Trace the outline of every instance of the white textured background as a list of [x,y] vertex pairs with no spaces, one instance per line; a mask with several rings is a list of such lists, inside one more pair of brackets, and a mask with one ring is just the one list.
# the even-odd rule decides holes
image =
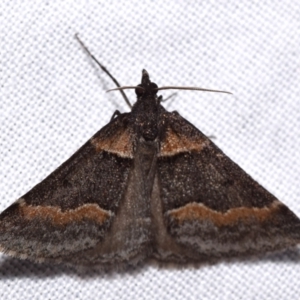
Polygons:
[[[179,91],[177,97],[165,104],[169,110],[177,110],[206,134],[216,136],[215,142],[236,162],[300,216],[300,164],[299,159],[300,137],[300,84],[299,80],[300,62],[300,1],[203,1],[179,1],[49,1],[0,1],[0,207],[1,211],[40,181],[63,162],[108,121],[115,110],[129,111],[118,92],[107,94],[105,90],[114,86],[107,76],[93,66],[74,38],[77,31],[89,48],[123,85],[139,83],[142,68],[146,68],[157,85],[191,85],[232,91],[234,96],[186,91]],[[0,299],[300,299],[300,256],[286,253],[254,261],[222,263],[197,269],[185,268],[178,270],[161,269],[148,265],[130,272],[109,274],[92,272],[81,274],[61,266],[45,266],[0,256]],[[134,91],[128,91],[128,96],[134,102]],[[167,96],[172,92],[164,91],[163,95]]]

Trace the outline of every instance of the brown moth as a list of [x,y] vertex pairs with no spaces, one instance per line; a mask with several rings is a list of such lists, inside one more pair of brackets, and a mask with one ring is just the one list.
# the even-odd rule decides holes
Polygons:
[[[9,255],[39,262],[61,262],[73,265],[92,266],[98,265],[106,267],[121,264],[135,264],[149,257],[165,262],[204,262],[212,259],[252,255],[280,250],[297,245],[300,241],[300,220],[293,212],[255,181],[227,156],[206,136],[176,112],[169,112],[161,105],[162,97],[157,95],[159,89],[156,84],[150,81],[147,71],[143,70],[141,84],[135,88],[137,99],[130,113],[115,113],[110,122],[98,132],[70,158],[44,180],[0,214],[0,249]],[[129,87],[117,88],[121,90]]]

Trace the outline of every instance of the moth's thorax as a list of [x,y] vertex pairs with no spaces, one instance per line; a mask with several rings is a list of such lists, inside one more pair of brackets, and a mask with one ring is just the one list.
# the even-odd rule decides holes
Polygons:
[[158,126],[158,122],[160,113],[160,102],[156,94],[150,93],[146,93],[138,98],[136,103],[134,105],[132,111],[132,124],[135,132],[138,138],[143,137],[147,141],[151,141],[155,140],[158,135],[159,130]]
[[141,82],[136,89],[137,98],[137,102],[133,106],[131,115],[132,127],[134,130],[136,136],[139,140],[142,138],[147,141],[154,141],[157,137],[159,132],[158,123],[160,112],[160,100],[157,94],[157,85],[150,81],[149,75],[147,71],[143,70],[142,74],[142,78]]

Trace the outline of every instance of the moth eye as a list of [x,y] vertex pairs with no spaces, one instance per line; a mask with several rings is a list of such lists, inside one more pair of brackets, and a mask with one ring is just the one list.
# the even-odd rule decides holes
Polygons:
[[153,89],[157,89],[158,88],[157,84],[156,84],[152,82],[150,85],[151,91]]
[[145,88],[140,87],[140,84],[135,90],[136,95],[138,96],[142,96],[143,95],[145,90],[143,89]]

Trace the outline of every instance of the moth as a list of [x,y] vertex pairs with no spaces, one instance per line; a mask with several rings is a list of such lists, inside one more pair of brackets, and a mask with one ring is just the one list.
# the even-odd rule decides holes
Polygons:
[[171,87],[159,88],[150,80],[148,72],[143,69],[141,84],[134,87],[120,87],[116,89],[134,88],[138,98],[129,113],[115,112],[110,122],[98,132],[70,158],[44,180],[2,212],[0,216],[0,250],[9,255],[38,262],[64,263],[79,266],[99,266],[108,267],[121,264],[134,265],[148,258],[164,262],[189,263],[205,262],[214,259],[253,255],[280,250],[295,246],[300,242],[300,220],[293,212],[249,176],[217,147],[211,140],[175,111],[170,113],[161,105],[162,98],[157,91]]

